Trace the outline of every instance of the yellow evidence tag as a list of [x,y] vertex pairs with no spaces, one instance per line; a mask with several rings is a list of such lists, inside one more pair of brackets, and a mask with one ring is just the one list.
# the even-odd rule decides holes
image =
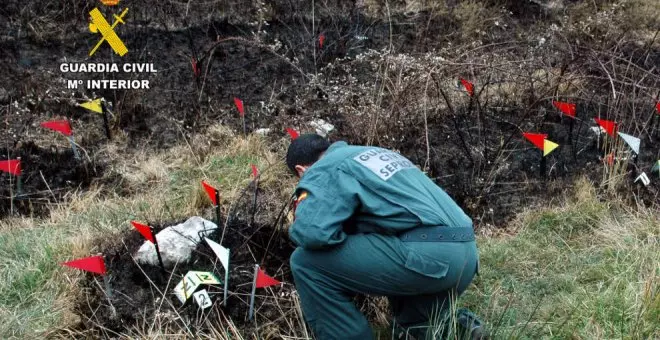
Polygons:
[[201,285],[218,285],[222,283],[213,273],[209,272],[193,271],[189,271],[180,282],[176,285],[174,289],[174,293],[181,302],[181,303],[185,303],[195,292]]

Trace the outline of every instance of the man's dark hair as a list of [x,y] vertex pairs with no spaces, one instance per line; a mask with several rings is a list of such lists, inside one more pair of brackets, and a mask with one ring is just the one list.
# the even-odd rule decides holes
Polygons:
[[295,167],[297,165],[308,165],[317,161],[323,152],[327,150],[330,144],[326,139],[319,135],[315,134],[303,134],[291,142],[286,155],[286,163],[288,167],[296,176],[297,174]]

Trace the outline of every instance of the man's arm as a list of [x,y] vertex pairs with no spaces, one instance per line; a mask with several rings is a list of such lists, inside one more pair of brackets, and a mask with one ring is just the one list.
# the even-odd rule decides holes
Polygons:
[[[343,223],[352,216],[359,202],[355,191],[359,185],[352,177],[340,176],[345,177],[330,186],[323,187],[312,184],[301,183],[298,188],[298,201],[295,213],[295,220],[289,231],[290,237],[297,245],[307,249],[320,249],[344,242],[346,235],[343,230]],[[352,188],[348,185],[350,181],[355,181]]]

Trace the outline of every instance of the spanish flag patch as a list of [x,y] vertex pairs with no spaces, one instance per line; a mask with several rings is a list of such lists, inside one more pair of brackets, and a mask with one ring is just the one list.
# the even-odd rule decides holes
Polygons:
[[296,202],[296,204],[298,204],[303,201],[303,200],[307,198],[308,194],[306,191],[302,191],[298,196]]
[[294,222],[295,220],[295,215],[298,205],[306,198],[307,198],[308,193],[306,191],[302,191],[297,197],[294,203],[293,209],[294,217]]

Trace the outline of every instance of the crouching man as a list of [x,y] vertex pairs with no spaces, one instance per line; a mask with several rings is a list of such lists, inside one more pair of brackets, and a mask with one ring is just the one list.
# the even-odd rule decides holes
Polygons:
[[[478,254],[471,220],[449,196],[411,162],[399,153],[376,147],[352,146],[344,142],[337,142],[331,145],[321,136],[308,134],[295,139],[289,147],[286,158],[287,167],[300,179],[296,189],[295,221],[290,229],[290,237],[297,247],[290,259],[295,285],[301,300],[303,314],[318,340],[335,339],[372,340],[373,334],[365,317],[351,300],[358,294],[388,296],[398,332],[415,336],[410,338],[425,339],[427,328],[450,310],[451,301],[465,291],[478,270]],[[475,330],[473,336],[480,332],[477,322],[472,322]]]

